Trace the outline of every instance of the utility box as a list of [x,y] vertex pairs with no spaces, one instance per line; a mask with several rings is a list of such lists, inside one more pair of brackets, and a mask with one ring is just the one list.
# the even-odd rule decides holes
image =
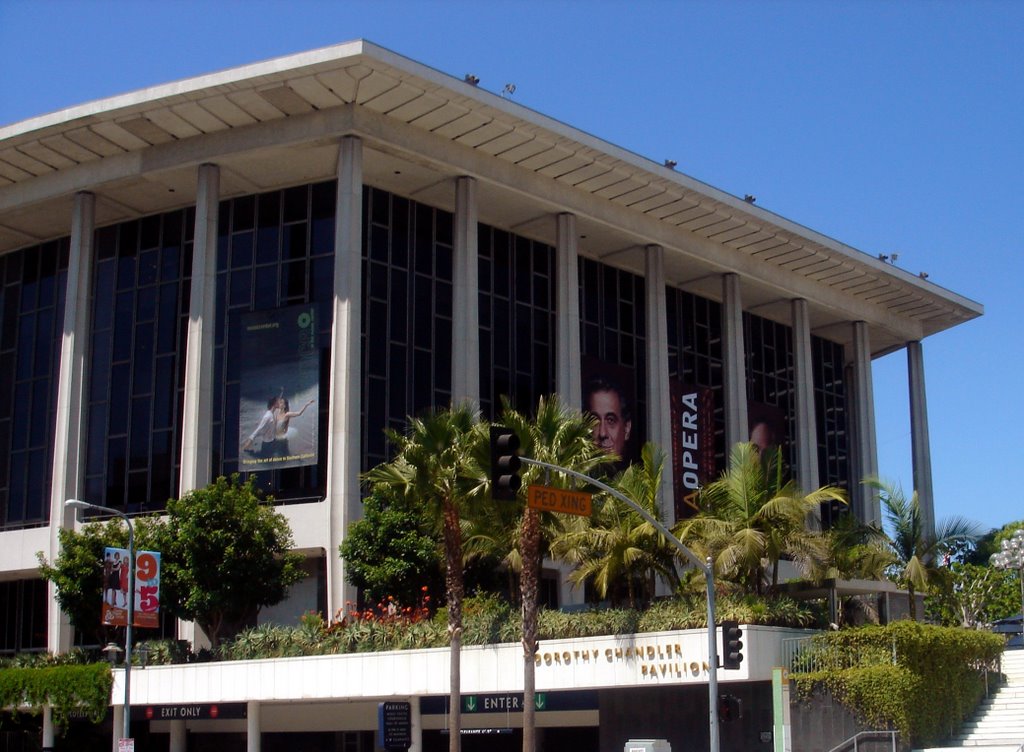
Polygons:
[[626,742],[624,748],[624,752],[671,752],[671,745],[666,739],[631,739]]

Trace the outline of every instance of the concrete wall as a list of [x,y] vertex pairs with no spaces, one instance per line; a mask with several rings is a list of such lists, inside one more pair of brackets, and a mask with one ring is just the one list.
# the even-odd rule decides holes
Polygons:
[[[600,752],[622,752],[628,739],[667,739],[673,752],[687,752],[691,750],[707,750],[709,746],[709,715],[707,686],[699,687],[650,687],[605,690],[600,693]],[[720,752],[772,752],[772,695],[770,682],[746,682],[742,684],[721,683],[718,691],[735,695],[741,701],[741,716],[738,720],[720,724]]]
[[[791,703],[792,745],[793,750],[829,750],[861,731],[877,730],[876,727],[865,725],[857,719],[851,711],[834,699],[830,693],[822,691],[805,700],[792,699]],[[858,752],[892,752],[890,739],[878,740],[867,739],[858,742]],[[903,752],[910,750],[910,745],[899,742],[897,748]],[[791,684],[791,697],[796,698],[796,688]]]

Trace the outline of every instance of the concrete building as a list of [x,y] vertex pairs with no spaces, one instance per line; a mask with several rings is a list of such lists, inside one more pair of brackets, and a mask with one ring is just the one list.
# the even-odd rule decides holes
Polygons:
[[[136,514],[159,511],[167,500],[233,471],[253,471],[280,502],[311,575],[271,617],[286,620],[310,608],[332,613],[353,597],[337,547],[361,508],[359,473],[387,457],[382,431],[429,407],[472,399],[489,418],[504,394],[523,410],[550,392],[581,405],[590,377],[612,377],[632,402],[630,454],[647,438],[672,451],[674,474],[666,479],[663,512],[669,522],[688,512],[686,494],[724,466],[728,446],[766,430],[805,488],[831,483],[848,487],[861,520],[879,520],[879,505],[856,481],[877,472],[871,360],[899,349],[907,350],[915,485],[933,525],[922,340],[983,313],[979,304],[722,191],[458,79],[366,42],[357,41],[124,94],[0,128],[0,598],[4,627],[0,651],[69,648],[75,636],[37,571],[36,552],[55,557],[58,530],[77,524],[62,502],[73,497]],[[311,407],[293,420],[283,455],[246,442],[262,411],[282,396]],[[268,364],[254,332],[286,325],[300,315],[306,345]],[[552,571],[547,573],[563,604],[582,599]]]

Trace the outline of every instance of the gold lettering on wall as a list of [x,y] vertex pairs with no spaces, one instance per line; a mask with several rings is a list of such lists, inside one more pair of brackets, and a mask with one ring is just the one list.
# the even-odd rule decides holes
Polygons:
[[641,677],[648,679],[673,678],[677,679],[698,678],[711,672],[706,659],[685,658],[682,644],[677,642],[656,642],[622,647],[565,649],[556,651],[539,650],[534,657],[536,667],[567,667],[580,663],[589,665],[627,663],[635,664]]

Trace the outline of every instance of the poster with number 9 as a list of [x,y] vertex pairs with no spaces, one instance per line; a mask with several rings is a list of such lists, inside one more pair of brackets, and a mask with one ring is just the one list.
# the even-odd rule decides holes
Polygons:
[[[104,552],[102,622],[114,626],[125,626],[127,622],[127,605],[129,574],[128,564],[129,558],[127,549],[107,547]],[[158,628],[159,621],[160,553],[151,551],[137,551],[135,559],[135,581],[133,627]]]

